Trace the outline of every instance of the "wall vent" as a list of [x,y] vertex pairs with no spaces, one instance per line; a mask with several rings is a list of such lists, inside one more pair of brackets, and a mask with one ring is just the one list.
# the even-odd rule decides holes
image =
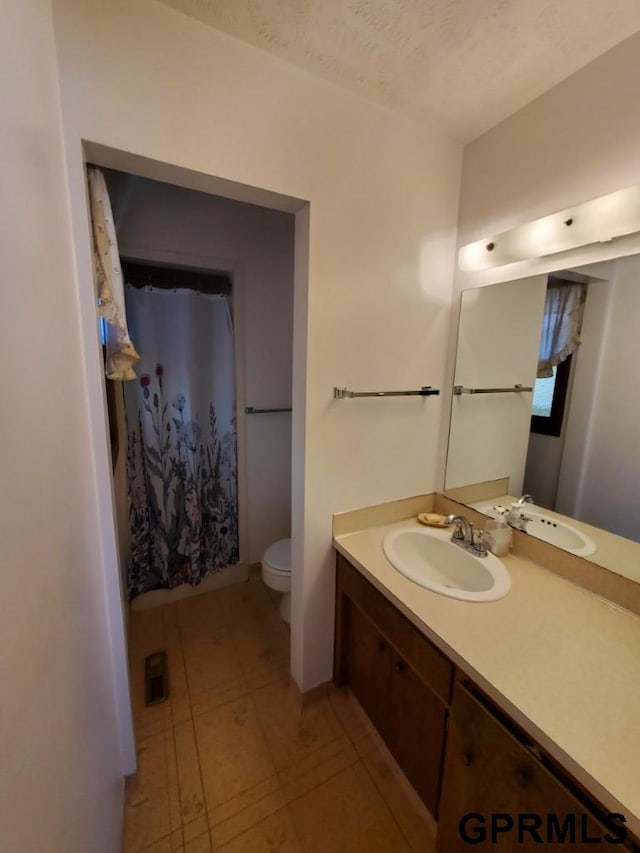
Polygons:
[[163,651],[148,655],[145,659],[145,705],[150,706],[158,704],[166,700],[169,695],[168,672],[167,653]]

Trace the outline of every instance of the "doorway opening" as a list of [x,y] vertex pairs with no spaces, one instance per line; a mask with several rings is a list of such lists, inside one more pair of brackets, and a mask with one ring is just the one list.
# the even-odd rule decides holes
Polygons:
[[[126,498],[129,524],[118,528],[121,558],[128,568],[124,582],[137,607],[164,601],[168,590],[180,596],[246,579],[249,565],[257,563],[269,544],[291,536],[291,416],[293,328],[294,215],[106,168],[105,172],[116,226],[131,337],[142,357],[136,381],[125,383],[128,458],[116,465],[115,492],[118,519],[125,517],[119,502]],[[245,418],[246,414],[277,408],[279,413],[268,418]]]
[[[86,373],[88,392],[88,418],[94,448],[95,482],[110,630],[108,640],[111,650],[123,759],[123,772],[134,773],[136,763],[132,711],[132,690],[128,677],[126,640],[129,612],[121,570],[127,565],[122,553],[122,541],[117,532],[128,519],[117,518],[115,494],[117,487],[112,472],[106,399],[102,377],[104,370],[93,288],[87,285],[93,278],[93,261],[90,248],[90,229],[85,166],[92,162],[102,169],[116,170],[137,179],[145,179],[195,191],[199,195],[213,195],[231,202],[244,202],[251,208],[292,214],[294,221],[294,288],[293,347],[296,356],[291,366],[289,427],[293,452],[290,458],[291,472],[289,487],[292,491],[290,524],[293,552],[303,553],[305,428],[308,264],[309,258],[309,203],[301,199],[122,151],[84,140],[77,171],[70,172],[71,194],[76,242],[77,275],[81,286],[79,295],[84,343],[87,352]],[[302,628],[302,576],[293,579],[292,606],[291,660],[298,662]],[[155,246],[153,256],[146,255],[152,262],[185,266],[184,258],[178,257],[165,245]],[[237,293],[245,278],[245,265],[226,254],[222,269],[231,270]],[[274,404],[266,395],[273,389],[269,381],[255,389],[265,396],[243,399],[257,409]],[[260,317],[246,329],[249,335],[267,328]],[[260,546],[259,540],[251,536],[247,561],[251,560]],[[196,264],[210,269],[221,269],[207,257]],[[244,408],[238,395],[238,420],[244,419]],[[262,461],[267,469],[276,461],[266,455]],[[268,521],[274,504],[270,503],[262,521]],[[242,491],[242,475],[239,470],[239,486]],[[239,422],[238,441],[242,438]]]

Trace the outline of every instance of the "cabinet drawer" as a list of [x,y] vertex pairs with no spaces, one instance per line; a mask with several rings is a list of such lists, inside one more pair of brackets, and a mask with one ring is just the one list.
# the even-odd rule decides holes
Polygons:
[[363,610],[395,649],[442,701],[448,705],[450,701],[453,681],[453,666],[418,630],[340,554],[337,559],[338,585],[338,594],[344,594]]

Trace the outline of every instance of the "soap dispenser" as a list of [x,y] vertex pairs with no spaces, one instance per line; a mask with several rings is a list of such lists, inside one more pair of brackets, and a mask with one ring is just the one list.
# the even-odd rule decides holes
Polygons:
[[509,552],[512,542],[512,530],[506,520],[510,510],[506,508],[498,506],[494,508],[496,512],[496,517],[487,521],[486,528],[485,543],[488,550],[496,556],[501,557],[506,556]]

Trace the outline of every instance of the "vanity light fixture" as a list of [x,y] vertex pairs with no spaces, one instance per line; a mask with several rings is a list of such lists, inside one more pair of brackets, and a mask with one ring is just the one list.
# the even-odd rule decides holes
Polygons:
[[640,185],[617,191],[536,220],[486,239],[468,244],[460,249],[458,259],[460,270],[471,271],[492,268],[519,261],[538,258],[595,243],[604,242],[640,231]]

